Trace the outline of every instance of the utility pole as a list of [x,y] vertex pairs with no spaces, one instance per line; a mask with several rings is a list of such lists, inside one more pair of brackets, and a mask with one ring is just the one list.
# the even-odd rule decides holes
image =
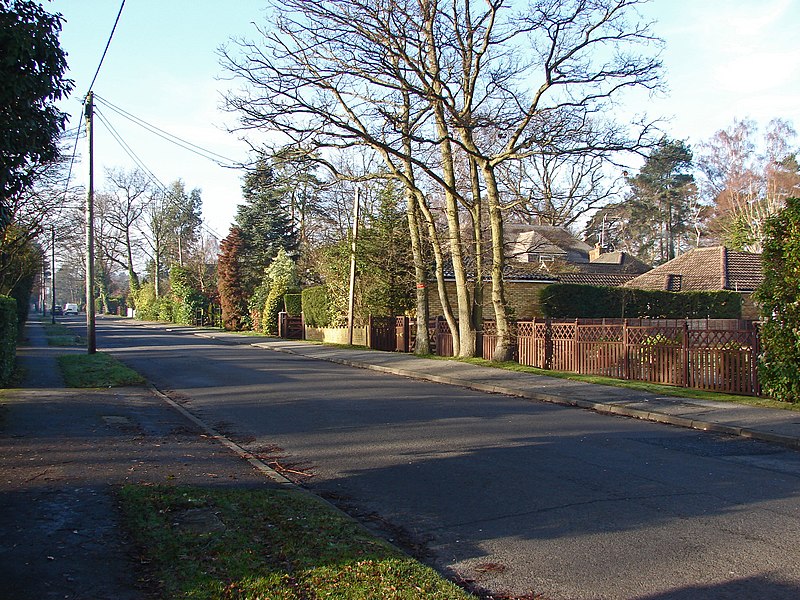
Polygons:
[[51,323],[55,324],[56,289],[55,276],[55,233],[54,226],[51,224]]
[[349,286],[348,317],[348,341],[349,345],[353,345],[354,308],[356,269],[356,252],[359,222],[359,209],[360,211],[359,190],[356,186],[354,201],[352,238],[351,247],[350,275]]
[[94,354],[96,350],[95,311],[95,303],[93,290],[94,276],[94,160],[93,133],[93,94],[91,90],[87,95],[85,107],[85,113],[87,133],[89,144],[89,177],[85,216],[86,220],[86,317],[87,339],[87,354]]

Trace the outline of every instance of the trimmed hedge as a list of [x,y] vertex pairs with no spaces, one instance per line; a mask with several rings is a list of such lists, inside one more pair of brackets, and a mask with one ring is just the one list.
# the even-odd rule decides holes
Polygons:
[[7,296],[0,296],[0,387],[5,387],[10,381],[14,371],[17,339],[18,335],[18,326],[17,303],[15,299]]
[[303,289],[301,293],[302,305],[302,310],[305,322],[308,326],[315,327],[325,327],[329,326],[331,322],[330,315],[330,303],[326,286],[320,285]]
[[570,284],[552,284],[543,289],[540,296],[540,303],[545,317],[552,318],[642,318],[665,319],[702,318],[723,318],[740,319],[742,310],[742,298],[739,293],[728,291],[700,292],[675,292]]
[[289,293],[284,295],[284,303],[285,309],[289,316],[296,317],[301,315],[302,309],[302,298],[301,293]]

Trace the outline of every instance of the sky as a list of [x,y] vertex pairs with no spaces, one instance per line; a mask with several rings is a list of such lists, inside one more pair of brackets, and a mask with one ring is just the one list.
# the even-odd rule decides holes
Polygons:
[[[652,31],[666,42],[663,54],[667,92],[661,96],[632,98],[632,110],[667,119],[662,128],[670,138],[684,140],[693,146],[709,139],[716,131],[730,127],[736,119],[753,118],[763,127],[774,117],[784,118],[800,129],[800,50],[796,34],[800,21],[800,3],[796,0],[655,0],[641,10],[647,18],[655,21]],[[163,130],[234,161],[248,161],[248,145],[228,130],[236,125],[236,116],[220,109],[222,94],[236,86],[220,66],[217,50],[232,38],[256,38],[255,24],[265,24],[264,0],[127,0],[93,90],[96,96]],[[188,189],[202,189],[203,213],[209,230],[225,237],[241,198],[241,171],[220,166],[165,141],[122,118],[98,101],[98,109],[142,162],[165,186],[180,177]],[[61,13],[65,20],[60,40],[68,56],[68,76],[76,85],[71,97],[59,105],[71,115],[70,127],[75,127],[81,118],[82,103],[102,55],[122,0],[50,0],[44,4],[48,11]],[[116,141],[104,124],[95,120],[95,188],[103,189],[103,168],[135,168],[135,163]],[[88,177],[86,141],[81,139],[73,178],[84,185]]]

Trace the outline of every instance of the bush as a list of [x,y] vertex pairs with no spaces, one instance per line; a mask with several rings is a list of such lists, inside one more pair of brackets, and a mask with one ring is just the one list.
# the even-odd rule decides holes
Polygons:
[[18,334],[17,305],[16,300],[7,296],[0,296],[0,386],[4,387],[9,383],[14,371],[17,338]]
[[302,310],[305,322],[308,326],[315,327],[325,327],[329,326],[331,322],[330,313],[330,307],[327,289],[325,286],[315,286],[304,289],[301,294]]
[[148,283],[139,287],[134,294],[134,298],[136,310],[136,318],[142,320],[158,320],[158,309],[157,300],[153,283]]
[[756,294],[756,299],[761,305],[762,314],[765,320],[761,333],[763,352],[759,366],[760,381],[764,392],[778,400],[800,403],[800,198],[790,198],[781,212],[766,221],[762,255],[764,280]]
[[186,269],[178,266],[173,266],[170,271],[170,278],[172,301],[172,320],[177,323],[186,325],[193,324],[198,313],[203,311],[209,306],[209,299],[192,285],[190,272]]
[[543,289],[540,296],[540,301],[545,318],[667,318],[671,319],[694,318],[741,318],[742,297],[739,293],[727,291],[703,292],[672,292],[571,284],[552,284]]

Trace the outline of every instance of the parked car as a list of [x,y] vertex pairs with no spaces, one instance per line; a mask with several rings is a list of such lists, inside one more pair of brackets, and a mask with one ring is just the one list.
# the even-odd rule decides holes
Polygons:
[[52,308],[53,315],[59,316],[64,314],[63,309],[60,305],[57,305]]
[[63,314],[66,315],[77,315],[78,313],[78,308],[77,304],[73,303],[66,303],[63,310]]

